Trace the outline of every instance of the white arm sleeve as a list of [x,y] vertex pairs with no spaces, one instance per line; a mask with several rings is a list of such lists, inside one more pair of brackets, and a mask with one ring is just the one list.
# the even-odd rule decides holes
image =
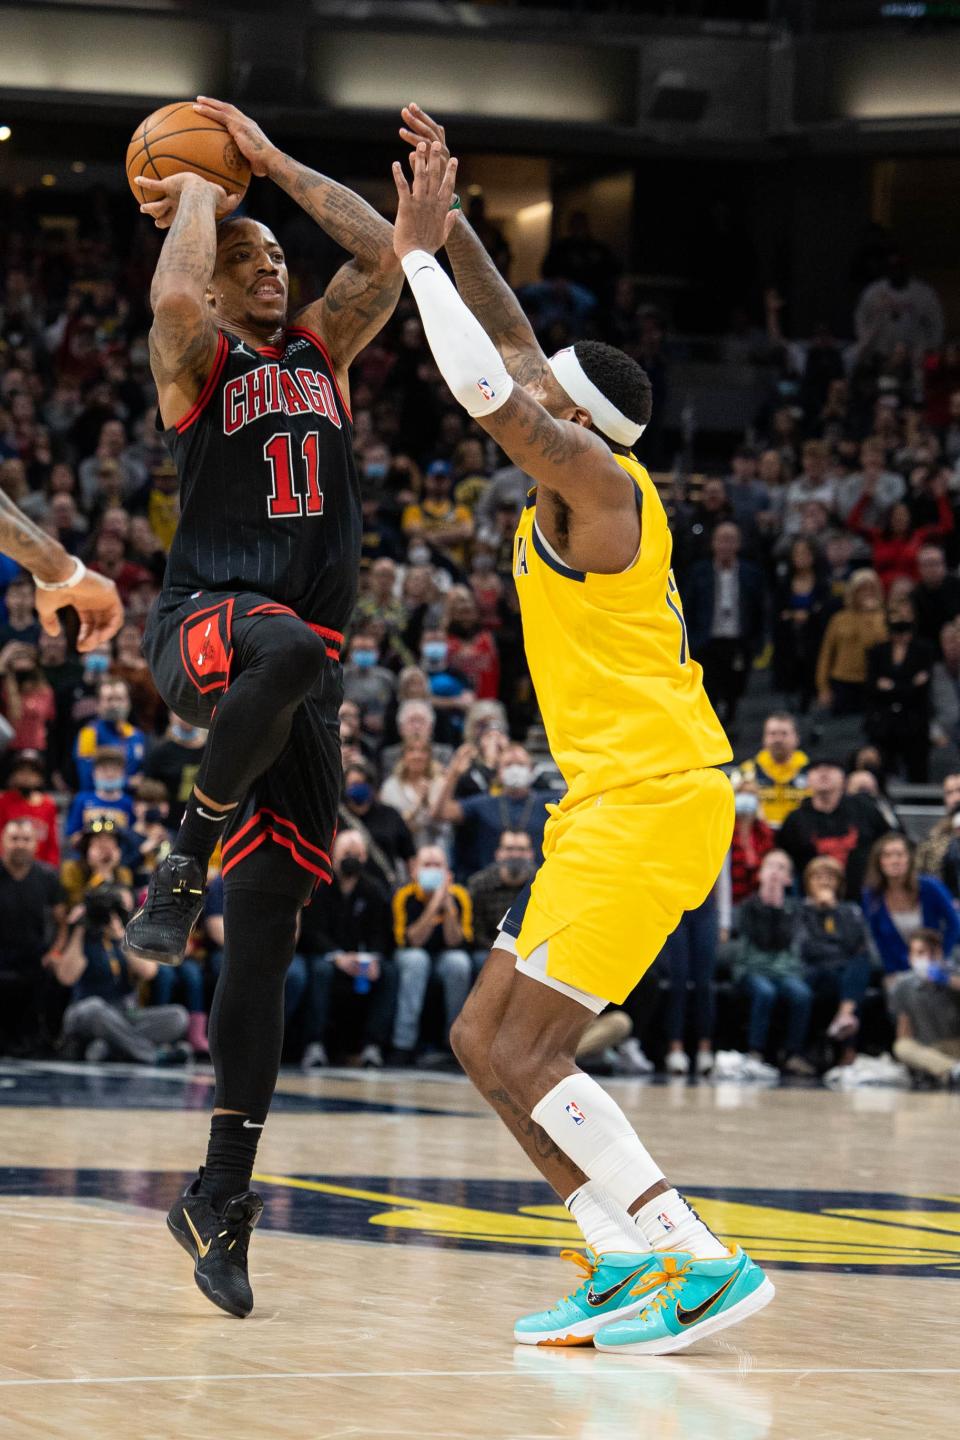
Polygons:
[[474,417],[480,417],[498,410],[509,397],[514,385],[496,348],[433,255],[418,249],[404,256],[401,263],[419,309],[426,337],[440,372],[457,401]]

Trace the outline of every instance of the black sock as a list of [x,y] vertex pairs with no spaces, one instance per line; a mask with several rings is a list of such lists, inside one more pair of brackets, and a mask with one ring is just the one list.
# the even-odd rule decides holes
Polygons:
[[223,834],[226,823],[233,812],[234,806],[225,811],[217,811],[209,808],[192,792],[186,806],[180,828],[173,848],[176,853],[195,857],[204,868],[207,864]]
[[263,1123],[254,1123],[250,1117],[240,1114],[228,1113],[213,1116],[205,1166],[199,1189],[215,1210],[221,1210],[229,1198],[249,1189],[259,1139],[262,1133]]

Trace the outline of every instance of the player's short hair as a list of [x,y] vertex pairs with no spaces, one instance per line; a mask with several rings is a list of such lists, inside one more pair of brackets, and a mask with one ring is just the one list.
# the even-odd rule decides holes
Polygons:
[[636,424],[648,425],[652,412],[652,395],[649,377],[640,365],[622,351],[605,343],[589,340],[581,340],[574,343],[574,353],[586,375],[623,415]]

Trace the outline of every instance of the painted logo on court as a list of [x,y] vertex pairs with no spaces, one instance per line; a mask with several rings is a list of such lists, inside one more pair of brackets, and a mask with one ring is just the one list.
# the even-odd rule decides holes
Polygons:
[[[553,1256],[562,1248],[583,1246],[569,1213],[536,1181],[476,1180],[288,1175],[262,1173],[254,1176],[254,1187],[264,1196],[265,1208],[260,1227],[317,1238]],[[960,1195],[910,1196],[896,1193],[691,1187],[684,1192],[706,1222],[727,1244],[741,1244],[759,1264],[775,1268],[960,1278]],[[54,1196],[144,1207],[157,1212],[157,1223],[192,1176],[185,1173],[0,1167],[0,1197]]]

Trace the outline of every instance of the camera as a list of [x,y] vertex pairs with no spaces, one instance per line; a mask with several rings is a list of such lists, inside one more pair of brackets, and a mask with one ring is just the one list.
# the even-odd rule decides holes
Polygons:
[[125,903],[125,896],[120,888],[109,885],[102,885],[96,887],[87,894],[84,901],[85,913],[85,925],[88,930],[103,930],[115,916],[125,925],[129,917],[130,913]]

